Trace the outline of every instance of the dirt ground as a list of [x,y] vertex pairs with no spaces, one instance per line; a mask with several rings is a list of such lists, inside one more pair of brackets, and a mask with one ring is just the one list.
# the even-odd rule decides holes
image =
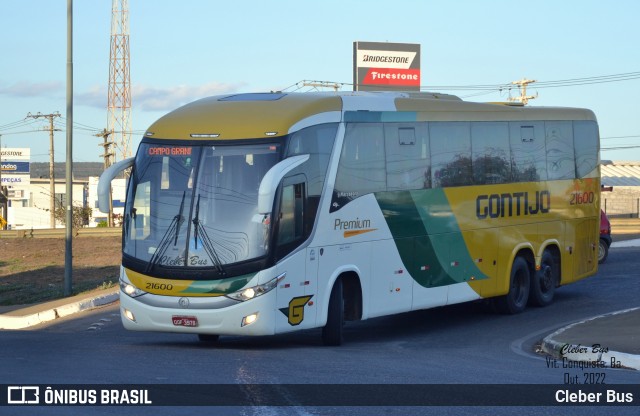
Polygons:
[[[27,304],[59,298],[64,295],[65,245],[65,238],[2,238],[0,242],[0,305],[12,305]],[[108,236],[104,237],[86,237],[73,238],[73,256],[72,281],[74,294],[101,287],[109,287],[117,285],[121,252],[121,237]]]

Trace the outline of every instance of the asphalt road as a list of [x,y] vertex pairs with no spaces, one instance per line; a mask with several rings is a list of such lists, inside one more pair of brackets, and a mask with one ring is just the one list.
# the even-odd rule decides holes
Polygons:
[[[561,388],[570,379],[584,380],[594,373],[608,384],[639,385],[640,372],[622,369],[599,369],[553,368],[545,358],[535,352],[536,344],[546,335],[567,324],[601,314],[640,306],[640,248],[614,248],[596,276],[562,288],[556,292],[556,301],[547,308],[531,308],[516,316],[496,315],[482,302],[415,312],[350,324],[345,329],[346,344],[335,348],[322,346],[319,330],[270,337],[248,338],[223,337],[217,345],[200,344],[195,336],[157,333],[126,332],[120,323],[117,304],[23,331],[0,331],[0,379],[9,385],[110,384],[210,384],[204,394],[215,394],[215,384],[241,384],[250,386],[243,393],[253,406],[216,407],[205,411],[204,407],[153,407],[152,414],[277,415],[372,415],[383,414],[494,415],[529,414],[544,415],[637,414],[640,396],[635,397],[635,406],[609,408],[595,407],[449,407],[365,406],[339,407],[333,401],[326,406],[303,406],[289,385],[342,384],[370,384],[383,387],[370,395],[372,402],[387,395],[414,394],[411,389],[385,389],[386,385],[405,384],[459,385],[460,394],[467,394],[467,384],[551,384]],[[69,415],[102,414],[109,415],[148,414],[150,409],[127,407],[62,407],[32,408],[13,406],[0,409],[2,415],[52,414]],[[286,407],[259,406],[271,403],[263,384],[279,386],[276,392]],[[320,388],[313,400],[322,402],[322,396],[331,392]],[[454,396],[459,390],[454,386],[446,391]],[[498,388],[492,394],[511,394]]]

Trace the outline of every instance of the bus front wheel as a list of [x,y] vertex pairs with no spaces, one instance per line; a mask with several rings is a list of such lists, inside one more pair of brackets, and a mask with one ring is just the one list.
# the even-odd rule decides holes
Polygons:
[[531,274],[529,264],[525,258],[521,256],[517,256],[514,260],[511,271],[509,291],[506,295],[496,298],[494,303],[498,312],[505,314],[514,314],[522,312],[525,308],[529,298]]
[[334,284],[330,296],[328,307],[327,321],[322,331],[322,339],[324,344],[328,346],[338,346],[342,344],[343,340],[344,310],[343,285],[340,278]]

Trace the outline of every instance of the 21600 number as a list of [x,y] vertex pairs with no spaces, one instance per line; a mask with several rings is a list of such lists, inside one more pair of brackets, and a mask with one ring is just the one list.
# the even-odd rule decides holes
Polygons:
[[570,199],[570,205],[592,204],[595,200],[595,196],[594,192],[589,191],[587,192],[575,192],[571,194]]
[[146,287],[147,290],[151,289],[156,290],[170,290],[174,289],[172,284],[156,283],[148,283],[147,282]]

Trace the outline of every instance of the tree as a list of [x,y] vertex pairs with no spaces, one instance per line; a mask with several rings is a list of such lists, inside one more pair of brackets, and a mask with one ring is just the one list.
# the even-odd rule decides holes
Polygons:
[[[92,209],[88,207],[83,207],[73,206],[72,217],[72,228],[76,231],[81,228],[88,225],[92,213]],[[60,201],[56,200],[56,206],[54,214],[56,221],[66,226],[66,209]]]

